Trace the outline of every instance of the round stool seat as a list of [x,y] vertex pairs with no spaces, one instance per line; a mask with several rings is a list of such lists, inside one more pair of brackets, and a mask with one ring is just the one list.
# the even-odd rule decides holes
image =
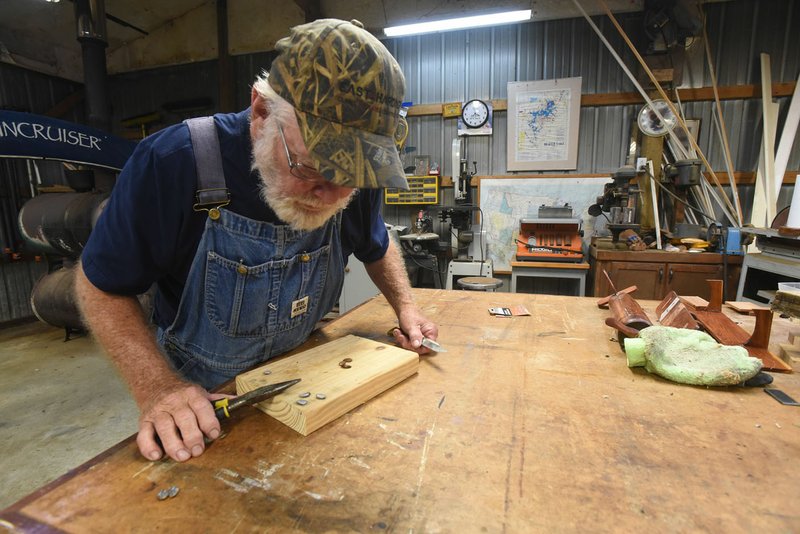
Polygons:
[[457,283],[462,289],[481,291],[493,290],[502,286],[503,282],[502,280],[490,277],[465,277],[457,279]]

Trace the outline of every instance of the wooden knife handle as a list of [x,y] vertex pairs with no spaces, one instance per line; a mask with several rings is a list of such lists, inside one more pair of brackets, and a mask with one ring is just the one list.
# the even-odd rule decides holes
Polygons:
[[651,321],[639,304],[628,294],[620,294],[613,295],[609,302],[609,308],[614,318],[621,324],[631,328],[637,331],[652,325]]
[[605,324],[612,327],[616,329],[627,337],[638,337],[639,333],[638,331],[619,322],[619,320],[614,317],[607,317],[605,320]]

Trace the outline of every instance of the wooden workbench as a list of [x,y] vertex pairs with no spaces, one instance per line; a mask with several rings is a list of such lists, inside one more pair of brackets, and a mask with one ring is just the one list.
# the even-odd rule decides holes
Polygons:
[[[305,438],[251,407],[242,408],[226,425],[227,435],[210,446],[201,457],[185,463],[144,461],[131,438],[0,513],[1,519],[24,531],[125,532],[380,531],[404,532],[657,531],[800,531],[800,408],[780,405],[759,388],[712,389],[679,385],[628,367],[611,329],[602,323],[608,311],[598,309],[592,298],[437,290],[414,290],[426,313],[440,322],[440,341],[450,352],[422,359],[418,374]],[[379,296],[329,324],[312,338],[305,348],[350,333],[383,341],[394,314]],[[523,304],[533,313],[531,317],[491,318],[485,308]],[[773,385],[800,400],[800,375],[775,373]],[[786,341],[787,320],[775,317],[774,344]],[[155,494],[174,485],[181,489],[177,497],[159,502]],[[750,329],[750,317],[734,316]],[[642,304],[651,313],[655,301]]]

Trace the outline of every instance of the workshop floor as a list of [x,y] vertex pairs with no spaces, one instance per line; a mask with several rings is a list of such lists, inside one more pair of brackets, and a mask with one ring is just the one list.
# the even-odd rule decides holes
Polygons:
[[134,433],[137,427],[138,411],[131,397],[111,363],[88,336],[77,336],[64,343],[64,331],[38,322],[0,329],[0,458],[0,509],[6,507]]

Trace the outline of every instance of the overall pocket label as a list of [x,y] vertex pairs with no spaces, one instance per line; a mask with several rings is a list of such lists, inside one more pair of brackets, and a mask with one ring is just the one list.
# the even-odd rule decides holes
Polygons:
[[300,299],[292,301],[291,318],[294,318],[307,312],[308,308],[309,297],[307,296]]

